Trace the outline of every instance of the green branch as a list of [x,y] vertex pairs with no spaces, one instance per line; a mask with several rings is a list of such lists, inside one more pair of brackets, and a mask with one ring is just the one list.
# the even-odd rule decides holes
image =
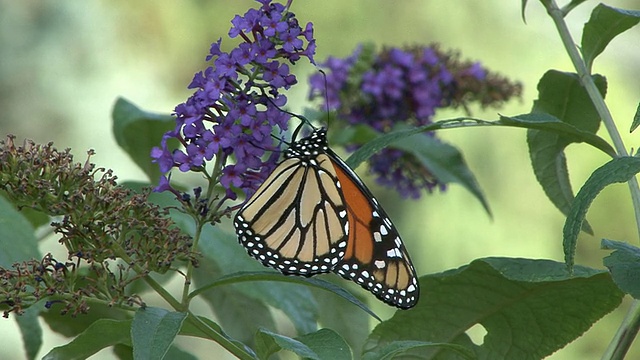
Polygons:
[[[594,83],[591,75],[572,38],[564,19],[566,12],[559,8],[554,0],[544,0],[542,1],[555,24],[565,48],[580,79],[603,122],[606,129],[612,140],[615,149],[619,156],[629,156],[625,146],[611,114],[603,98]],[[635,299],[617,332],[603,355],[602,359],[623,359],[636,336],[640,328],[640,302]],[[628,183],[634,209],[637,230],[640,236],[640,189],[636,177],[632,177]]]

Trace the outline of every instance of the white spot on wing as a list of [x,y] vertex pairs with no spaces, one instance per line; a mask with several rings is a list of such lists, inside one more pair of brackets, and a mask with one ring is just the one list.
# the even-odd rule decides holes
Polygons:
[[401,257],[401,254],[398,248],[394,248],[387,251],[387,256],[391,258],[396,257]]

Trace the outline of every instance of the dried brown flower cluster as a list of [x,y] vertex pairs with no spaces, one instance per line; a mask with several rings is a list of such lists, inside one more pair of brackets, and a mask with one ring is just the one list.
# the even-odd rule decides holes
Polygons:
[[14,264],[11,269],[0,268],[0,301],[10,306],[5,315],[12,311],[18,312],[42,299],[47,299],[47,307],[59,302],[65,304],[63,312],[84,313],[88,310],[87,299],[95,298],[112,304],[137,303],[137,297],[126,292],[125,287],[134,281],[152,272],[165,273],[176,259],[196,264],[197,259],[191,248],[191,238],[180,231],[168,216],[167,211],[147,202],[148,193],[138,194],[117,185],[112,171],[99,168],[89,162],[91,150],[85,164],[75,163],[69,149],[61,153],[50,144],[40,146],[26,140],[22,146],[16,146],[12,135],[0,142],[0,190],[19,208],[28,207],[52,216],[61,216],[62,220],[51,224],[69,253],[68,262],[59,262],[48,255],[40,260],[30,260]]

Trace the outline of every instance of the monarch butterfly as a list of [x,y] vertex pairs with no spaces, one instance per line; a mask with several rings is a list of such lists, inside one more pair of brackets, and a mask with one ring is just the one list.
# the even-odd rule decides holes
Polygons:
[[332,271],[360,285],[385,303],[401,308],[411,308],[417,303],[419,294],[418,283],[414,267],[395,227],[378,202],[354,171],[327,146],[326,129],[317,129],[309,136],[291,144],[284,154],[284,158],[258,189],[237,212],[234,223],[239,240],[249,254],[266,266],[274,268],[285,274],[308,276]]

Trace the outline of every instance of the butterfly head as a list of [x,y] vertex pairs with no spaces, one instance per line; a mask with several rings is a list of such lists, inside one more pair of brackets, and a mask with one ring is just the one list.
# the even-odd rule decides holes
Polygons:
[[285,158],[301,158],[314,157],[321,153],[326,152],[328,147],[326,136],[327,136],[327,132],[325,128],[321,128],[313,131],[312,134],[293,143],[285,152]]

